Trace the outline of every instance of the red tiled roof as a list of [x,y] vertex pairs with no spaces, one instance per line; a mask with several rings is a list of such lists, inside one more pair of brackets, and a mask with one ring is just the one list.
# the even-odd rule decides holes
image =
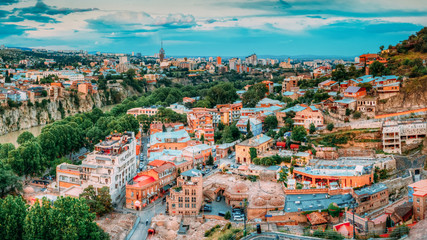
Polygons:
[[167,163],[166,161],[160,160],[153,160],[155,161],[151,161],[151,162],[147,164],[154,167],[159,167]]
[[144,186],[145,185],[149,184],[156,181],[152,176],[142,175],[140,176],[135,176],[133,180],[136,183],[133,185],[136,185],[140,187]]

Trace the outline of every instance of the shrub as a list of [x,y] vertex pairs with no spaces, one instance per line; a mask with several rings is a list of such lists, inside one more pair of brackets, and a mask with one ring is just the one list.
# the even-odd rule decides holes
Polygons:
[[230,211],[227,211],[224,217],[224,219],[229,220],[231,218],[231,214]]

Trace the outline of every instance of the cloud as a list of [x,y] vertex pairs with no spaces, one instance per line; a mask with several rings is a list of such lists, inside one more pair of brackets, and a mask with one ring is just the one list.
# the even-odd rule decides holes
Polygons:
[[89,28],[97,31],[109,33],[110,32],[120,32],[124,33],[153,32],[164,29],[181,29],[190,28],[197,25],[194,16],[187,14],[169,14],[165,16],[151,16],[150,14],[143,12],[132,12],[122,11],[100,16],[94,19],[90,19],[86,20]]
[[19,8],[14,8],[10,16],[10,20],[14,22],[18,22],[22,21],[27,20],[45,23],[48,22],[60,22],[57,20],[57,16],[61,16],[68,15],[74,13],[93,11],[99,9],[93,8],[61,8],[54,6],[50,6],[46,4],[41,0],[38,0],[34,6]]
[[0,5],[11,5],[19,2],[19,0],[1,0],[0,3]]

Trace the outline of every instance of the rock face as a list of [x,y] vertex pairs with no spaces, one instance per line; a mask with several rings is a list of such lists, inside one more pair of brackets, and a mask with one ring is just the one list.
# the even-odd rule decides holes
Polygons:
[[74,99],[70,97],[66,97],[63,99],[55,101],[49,100],[45,107],[28,106],[24,103],[21,107],[9,109],[5,109],[3,114],[0,117],[0,135],[15,131],[29,128],[50,123],[54,121],[62,119],[60,108],[61,103],[64,111],[64,117],[70,116],[78,113],[87,112],[93,109],[94,106],[98,107],[102,107],[104,102],[104,96],[97,93],[92,95],[79,95],[79,101],[78,106],[74,101]]

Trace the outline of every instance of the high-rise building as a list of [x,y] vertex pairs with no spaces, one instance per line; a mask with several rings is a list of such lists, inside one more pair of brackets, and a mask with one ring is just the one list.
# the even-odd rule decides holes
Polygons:
[[245,58],[246,65],[247,64],[252,64],[254,66],[258,64],[257,56],[255,53]]
[[221,65],[222,63],[222,59],[219,55],[217,58],[217,65]]
[[163,62],[165,55],[165,50],[163,48],[163,43],[161,43],[161,48],[159,52],[159,56],[160,62]]

